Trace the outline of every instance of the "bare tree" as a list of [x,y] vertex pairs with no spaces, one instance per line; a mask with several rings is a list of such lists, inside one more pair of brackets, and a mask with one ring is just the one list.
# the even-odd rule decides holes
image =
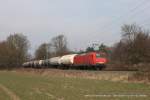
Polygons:
[[0,42],[0,67],[1,69],[9,67],[7,66],[8,62],[7,61],[9,57],[8,52],[8,48],[6,42],[7,41],[4,41]]
[[50,45],[46,43],[43,43],[43,45],[42,43],[36,51],[35,54],[35,59],[46,59],[50,57],[51,56],[51,52],[49,50],[50,46],[49,48]]
[[52,37],[51,43],[55,50],[56,54],[56,55],[60,56],[65,54],[68,53],[67,42],[67,38],[63,35],[59,35],[57,36],[53,38]]
[[149,32],[144,30],[140,27],[134,24],[130,25],[124,25],[122,28],[122,36],[121,43],[120,41],[114,49],[113,55],[115,55],[114,57],[125,63],[130,64],[137,64],[143,62],[141,63],[145,62],[149,62],[150,56],[150,47],[149,42],[150,44],[150,38],[148,34]]
[[11,35],[6,39],[8,40],[0,42],[0,66],[2,66],[2,68],[8,68],[10,69],[14,67],[20,67],[23,62],[26,61],[29,54],[28,53],[29,43],[27,39],[27,37],[22,34],[13,34],[15,35]]
[[27,38],[27,37],[22,34],[18,33],[16,33],[14,34],[9,36],[6,41],[7,43],[7,45],[9,49],[8,55],[9,53],[10,57],[9,61],[11,65],[17,66],[21,65],[24,61],[26,61],[28,56],[29,42]]

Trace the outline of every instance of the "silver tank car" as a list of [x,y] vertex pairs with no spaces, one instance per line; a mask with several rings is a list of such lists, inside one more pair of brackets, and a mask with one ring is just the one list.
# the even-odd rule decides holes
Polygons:
[[60,58],[62,57],[54,57],[49,59],[49,64],[52,65],[60,65]]
[[39,61],[37,60],[35,61],[34,62],[34,67],[37,67],[39,63]]
[[29,67],[29,63],[31,62],[25,62],[24,64],[23,62],[23,67]]
[[74,62],[74,57],[78,54],[68,54],[70,55],[65,55],[61,57],[60,62],[60,64],[65,65],[72,65]]
[[44,62],[43,60],[44,66],[48,66],[49,64],[49,59],[45,59]]
[[44,62],[44,60],[39,60],[38,64],[39,66],[43,66]]
[[30,61],[29,64],[30,67],[34,67],[34,61]]

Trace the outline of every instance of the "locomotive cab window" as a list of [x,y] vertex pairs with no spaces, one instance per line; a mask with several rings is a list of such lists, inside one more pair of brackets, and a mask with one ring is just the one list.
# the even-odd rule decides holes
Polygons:
[[96,58],[100,58],[102,56],[100,54],[96,54]]
[[105,54],[96,54],[96,58],[101,58],[105,57]]

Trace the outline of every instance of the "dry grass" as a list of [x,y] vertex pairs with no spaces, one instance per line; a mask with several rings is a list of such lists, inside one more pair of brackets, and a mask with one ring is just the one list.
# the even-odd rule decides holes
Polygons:
[[14,93],[6,87],[4,85],[0,84],[0,88],[13,100],[20,100],[20,98]]
[[137,65],[133,65],[138,68],[138,70],[135,74],[130,77],[129,76],[129,81],[139,82],[146,83],[150,83],[150,64],[141,64],[143,63]]
[[20,73],[20,72],[26,74],[24,73],[36,74],[40,74],[42,76],[46,76],[46,77],[50,76],[63,77],[80,78],[94,79],[103,80],[118,81],[122,81],[127,82],[129,77],[130,77],[136,72],[130,71],[89,71],[85,70],[87,71],[83,70],[67,70],[51,69],[23,69],[19,70],[15,70]]

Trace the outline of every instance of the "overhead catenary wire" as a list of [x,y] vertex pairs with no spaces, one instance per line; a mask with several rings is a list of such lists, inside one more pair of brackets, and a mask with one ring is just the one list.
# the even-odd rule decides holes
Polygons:
[[[102,29],[102,31],[110,30],[110,28],[112,28],[114,26],[114,23],[117,23],[119,21],[123,19],[127,19],[123,21],[129,20],[129,18],[133,17],[133,16],[136,16],[136,14],[138,14],[139,13],[139,10],[138,10],[140,8],[141,9],[140,12],[144,11],[147,8],[147,6],[144,6],[144,9],[141,9],[141,7],[143,7],[143,5],[145,5],[146,2],[149,0],[143,0],[139,3],[137,5],[130,9],[128,12],[118,17],[119,17],[112,21],[109,24],[106,24]],[[126,15],[128,15],[127,17]],[[127,18],[128,18],[128,19]],[[119,24],[119,23],[118,23]]]

